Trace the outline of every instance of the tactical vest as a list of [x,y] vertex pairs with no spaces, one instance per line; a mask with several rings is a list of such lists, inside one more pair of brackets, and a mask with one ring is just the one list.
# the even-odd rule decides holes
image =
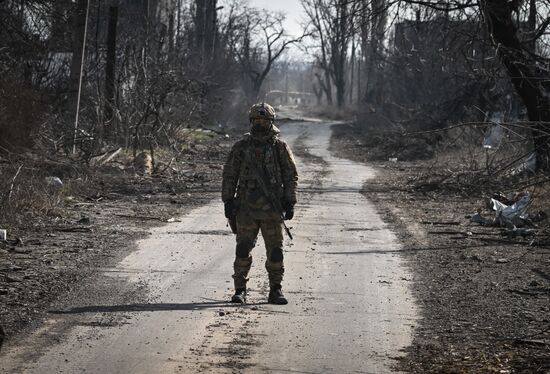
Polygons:
[[[283,180],[281,170],[281,153],[284,147],[280,140],[276,138],[267,142],[256,142],[250,135],[246,140],[245,145],[240,151],[249,153],[247,158],[245,154],[240,154],[241,163],[239,173],[239,183],[237,189],[237,196],[240,206],[253,210],[257,210],[265,212],[273,211],[271,204],[258,183],[255,175],[257,168],[263,171],[263,177],[267,187],[271,192],[272,190],[281,202],[284,191]],[[257,165],[250,165],[251,162]]]

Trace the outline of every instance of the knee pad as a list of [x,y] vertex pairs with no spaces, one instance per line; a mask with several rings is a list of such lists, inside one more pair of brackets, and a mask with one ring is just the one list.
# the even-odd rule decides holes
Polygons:
[[282,262],[283,260],[283,248],[281,247],[277,247],[279,248],[275,248],[272,250],[270,260],[273,262]]
[[250,252],[253,247],[254,247],[254,243],[249,241],[242,241],[237,244],[236,249],[236,257],[241,258],[245,258],[249,257]]

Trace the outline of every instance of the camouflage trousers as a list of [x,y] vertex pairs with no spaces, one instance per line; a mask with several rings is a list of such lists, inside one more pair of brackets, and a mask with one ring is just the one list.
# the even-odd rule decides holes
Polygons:
[[280,287],[283,277],[284,272],[283,255],[283,237],[282,224],[280,219],[253,219],[249,215],[237,214],[236,257],[234,264],[234,272],[233,276],[235,289],[246,288],[247,278],[252,262],[251,250],[256,246],[257,238],[260,229],[265,243],[267,258],[265,265],[269,278],[270,287]]

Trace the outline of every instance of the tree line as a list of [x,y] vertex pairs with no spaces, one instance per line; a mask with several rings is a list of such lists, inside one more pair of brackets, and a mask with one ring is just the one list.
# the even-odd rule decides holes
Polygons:
[[[376,121],[384,125],[398,123],[409,129],[435,129],[460,120],[479,119],[489,111],[506,111],[516,118],[524,118],[531,131],[539,168],[548,168],[550,147],[548,125],[550,121],[548,39],[550,0],[449,0],[302,0],[304,28],[302,35],[289,36],[284,27],[284,14],[264,11],[237,0],[57,0],[1,0],[0,6],[0,146],[7,148],[39,145],[53,150],[91,156],[110,143],[136,149],[169,143],[182,128],[198,126],[225,126],[238,121],[251,103],[265,97],[270,76],[287,78],[274,87],[289,90],[289,73],[301,75],[300,89],[315,96],[319,105],[339,109],[351,108],[366,117],[376,114]],[[291,45],[299,45],[303,52],[294,64],[282,58]]]
[[0,146],[6,149],[40,146],[57,151],[91,157],[110,143],[136,149],[169,143],[182,128],[202,126],[216,128],[238,121],[245,113],[245,109],[258,98],[262,85],[275,63],[289,46],[300,41],[301,37],[289,37],[283,26],[284,14],[266,12],[236,0],[221,3],[216,0],[148,0],[130,1],[118,0],[1,0],[0,5],[0,98]]
[[478,119],[490,111],[512,111],[516,118],[524,118],[532,132],[538,167],[548,170],[550,150],[549,125],[550,105],[549,100],[550,76],[548,27],[550,23],[550,5],[548,1],[452,0],[302,0],[311,34],[309,50],[314,59],[313,67],[316,79],[312,89],[325,103],[342,108],[351,107],[366,113],[377,113],[389,121],[405,123],[408,129],[430,129],[443,127],[451,121]]

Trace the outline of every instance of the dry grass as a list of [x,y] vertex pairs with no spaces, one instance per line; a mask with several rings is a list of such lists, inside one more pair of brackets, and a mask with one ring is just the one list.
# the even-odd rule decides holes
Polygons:
[[[0,149],[0,225],[1,229],[23,230],[30,225],[41,225],[46,221],[57,220],[62,221],[76,218],[66,217],[68,204],[73,204],[75,200],[87,199],[112,192],[137,195],[157,187],[172,193],[176,191],[184,191],[192,186],[214,183],[217,179],[210,174],[222,173],[217,166],[224,161],[228,148],[219,144],[223,141],[230,141],[212,132],[190,130],[182,132],[182,138],[175,140],[172,147],[157,148],[154,152],[154,169],[152,175],[140,175],[135,167],[132,150],[121,150],[108,164],[94,163],[89,166],[84,165],[83,161],[60,156],[49,156],[31,153],[19,154]],[[52,177],[59,177],[63,186],[52,185],[47,179]]]
[[2,208],[0,212],[0,226],[7,229],[20,228],[30,225],[38,224],[43,219],[64,219],[64,210],[61,206],[64,200],[74,191],[75,184],[67,181],[61,186],[56,186],[46,180],[49,173],[37,169],[34,165],[27,163],[3,163],[0,167],[0,172],[3,177],[0,183],[0,199]]

